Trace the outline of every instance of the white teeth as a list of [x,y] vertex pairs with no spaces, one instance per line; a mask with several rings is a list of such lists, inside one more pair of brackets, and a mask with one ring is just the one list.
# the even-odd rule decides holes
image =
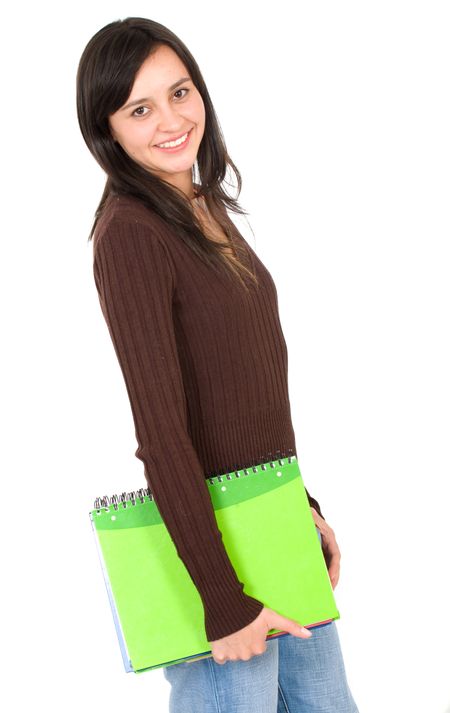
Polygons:
[[163,148],[168,148],[177,146],[183,143],[187,138],[189,132],[186,133],[186,134],[181,137],[177,140],[172,142],[167,142],[156,146]]

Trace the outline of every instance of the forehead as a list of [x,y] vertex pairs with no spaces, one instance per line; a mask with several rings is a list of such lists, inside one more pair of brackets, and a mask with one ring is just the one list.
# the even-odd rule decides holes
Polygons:
[[175,51],[166,45],[162,45],[152,52],[143,63],[137,73],[130,96],[131,101],[135,94],[141,96],[155,96],[159,93],[167,90],[167,87],[183,76],[189,76],[188,70]]

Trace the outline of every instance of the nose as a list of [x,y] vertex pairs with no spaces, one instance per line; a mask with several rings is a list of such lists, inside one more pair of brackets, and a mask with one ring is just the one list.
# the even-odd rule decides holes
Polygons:
[[175,133],[182,125],[182,121],[178,113],[177,109],[169,104],[165,104],[164,106],[160,107],[159,111],[159,115],[158,128],[161,133],[168,133],[170,132]]

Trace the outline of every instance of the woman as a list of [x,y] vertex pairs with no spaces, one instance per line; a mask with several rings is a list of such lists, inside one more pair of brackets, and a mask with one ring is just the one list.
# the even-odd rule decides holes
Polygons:
[[[81,130],[88,147],[108,177],[92,230],[95,281],[102,309],[126,383],[139,444],[135,455],[144,463],[145,477],[174,543],[203,601],[206,633],[213,657],[163,669],[171,688],[170,710],[175,713],[314,711],[353,712],[357,710],[347,684],[335,622],[309,631],[246,593],[231,564],[218,529],[205,479],[210,476],[296,454],[287,386],[287,353],[279,319],[276,289],[271,276],[233,224],[226,211],[245,212],[222,188],[227,170],[233,169],[241,188],[241,176],[228,155],[211,100],[197,64],[185,45],[163,25],[137,17],[111,23],[95,34],[82,53],[77,75],[77,111]],[[331,528],[323,519],[318,502],[308,494],[333,586],[338,582],[340,553]],[[270,628],[289,632],[285,637],[265,640]]]

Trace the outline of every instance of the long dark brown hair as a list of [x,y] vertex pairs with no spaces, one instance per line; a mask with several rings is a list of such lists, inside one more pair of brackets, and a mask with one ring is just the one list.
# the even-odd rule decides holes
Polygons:
[[[222,132],[207,88],[197,63],[183,42],[165,26],[149,19],[130,17],[107,24],[93,36],[82,53],[76,76],[76,99],[78,120],[82,135],[89,149],[107,176],[104,192],[95,213],[94,222],[87,241],[92,239],[99,219],[109,196],[122,194],[134,196],[174,228],[182,241],[201,258],[218,269],[228,268],[237,276],[245,288],[245,275],[257,284],[256,275],[239,260],[241,244],[237,239],[233,242],[237,257],[223,250],[239,232],[227,212],[227,208],[236,214],[247,215],[236,199],[227,194],[222,185],[226,180],[228,168],[235,173],[239,197],[242,183],[241,175],[228,154]],[[227,237],[227,242],[209,239],[196,215],[191,201],[182,191],[157,176],[134,161],[112,137],[108,117],[122,107],[130,95],[136,75],[144,61],[161,45],[167,45],[175,52],[184,64],[203,101],[205,109],[205,130],[197,155],[198,177],[193,166],[192,177],[197,185],[197,194],[206,204],[207,210],[219,224]]]

